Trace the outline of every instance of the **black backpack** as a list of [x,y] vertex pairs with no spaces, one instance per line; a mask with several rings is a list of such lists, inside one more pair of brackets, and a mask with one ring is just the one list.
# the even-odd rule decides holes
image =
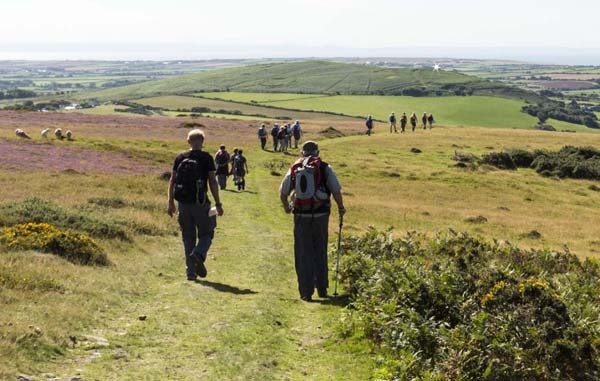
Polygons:
[[175,180],[174,197],[177,201],[185,203],[204,204],[207,200],[206,182],[201,177],[201,167],[198,160],[188,157],[181,162],[177,168],[175,176]]

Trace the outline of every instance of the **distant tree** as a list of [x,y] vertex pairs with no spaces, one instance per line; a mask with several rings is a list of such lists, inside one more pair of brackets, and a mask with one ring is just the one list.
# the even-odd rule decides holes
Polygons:
[[537,114],[537,119],[538,117],[539,124],[544,124],[548,119],[549,118],[547,113],[543,111],[539,111]]

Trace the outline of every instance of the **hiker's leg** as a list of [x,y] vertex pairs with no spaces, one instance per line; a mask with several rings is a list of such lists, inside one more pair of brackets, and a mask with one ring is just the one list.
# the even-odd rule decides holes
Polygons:
[[327,251],[328,247],[328,231],[329,215],[319,217],[314,219],[313,232],[313,238],[315,254],[315,284],[318,290],[325,290],[329,287],[328,280],[328,255]]
[[195,228],[195,232],[198,238],[197,243],[192,252],[203,262],[205,261],[213,240],[216,227],[216,216],[211,217],[208,215],[210,208],[210,204],[199,206],[194,206],[193,213]]
[[304,217],[294,216],[294,243],[295,265],[298,283],[298,289],[301,297],[311,297],[314,292],[315,277],[314,270],[314,255],[311,229],[312,223],[312,219],[308,217]]
[[194,260],[191,255],[196,244],[196,228],[192,211],[193,205],[187,204],[179,203],[178,209],[179,211],[178,216],[178,220],[182,233],[182,239],[184,247],[184,252],[186,260],[186,271],[188,279],[192,279],[196,277],[196,269]]
[[218,177],[218,183],[221,190],[225,189],[226,185],[226,176],[222,174],[219,174]]

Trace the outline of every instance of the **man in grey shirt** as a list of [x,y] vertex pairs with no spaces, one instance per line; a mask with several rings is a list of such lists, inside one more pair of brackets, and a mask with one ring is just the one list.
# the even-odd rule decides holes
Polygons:
[[[331,207],[331,195],[337,204],[340,217],[345,214],[341,186],[331,166],[320,160],[318,144],[312,141],[307,141],[302,147],[303,158],[297,161],[287,173],[280,186],[280,197],[285,213],[294,213],[294,241],[295,265],[298,282],[298,287],[301,299],[305,301],[311,301],[316,286],[319,297],[327,298],[328,278],[327,249],[328,245],[328,226]],[[307,173],[314,174],[314,184],[308,186],[308,190],[301,188],[308,183],[312,183],[311,178],[295,181]],[[302,171],[307,167],[310,172]]]

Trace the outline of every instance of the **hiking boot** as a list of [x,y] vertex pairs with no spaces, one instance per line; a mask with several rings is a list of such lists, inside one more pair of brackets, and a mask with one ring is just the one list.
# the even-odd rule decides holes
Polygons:
[[301,296],[301,300],[305,301],[306,302],[312,302],[312,297],[310,296]]
[[328,298],[327,288],[318,288],[317,290],[319,298]]
[[196,274],[201,278],[205,278],[207,275],[207,271],[206,267],[204,263],[204,259],[199,255],[193,252],[192,256],[194,259],[196,266]]

